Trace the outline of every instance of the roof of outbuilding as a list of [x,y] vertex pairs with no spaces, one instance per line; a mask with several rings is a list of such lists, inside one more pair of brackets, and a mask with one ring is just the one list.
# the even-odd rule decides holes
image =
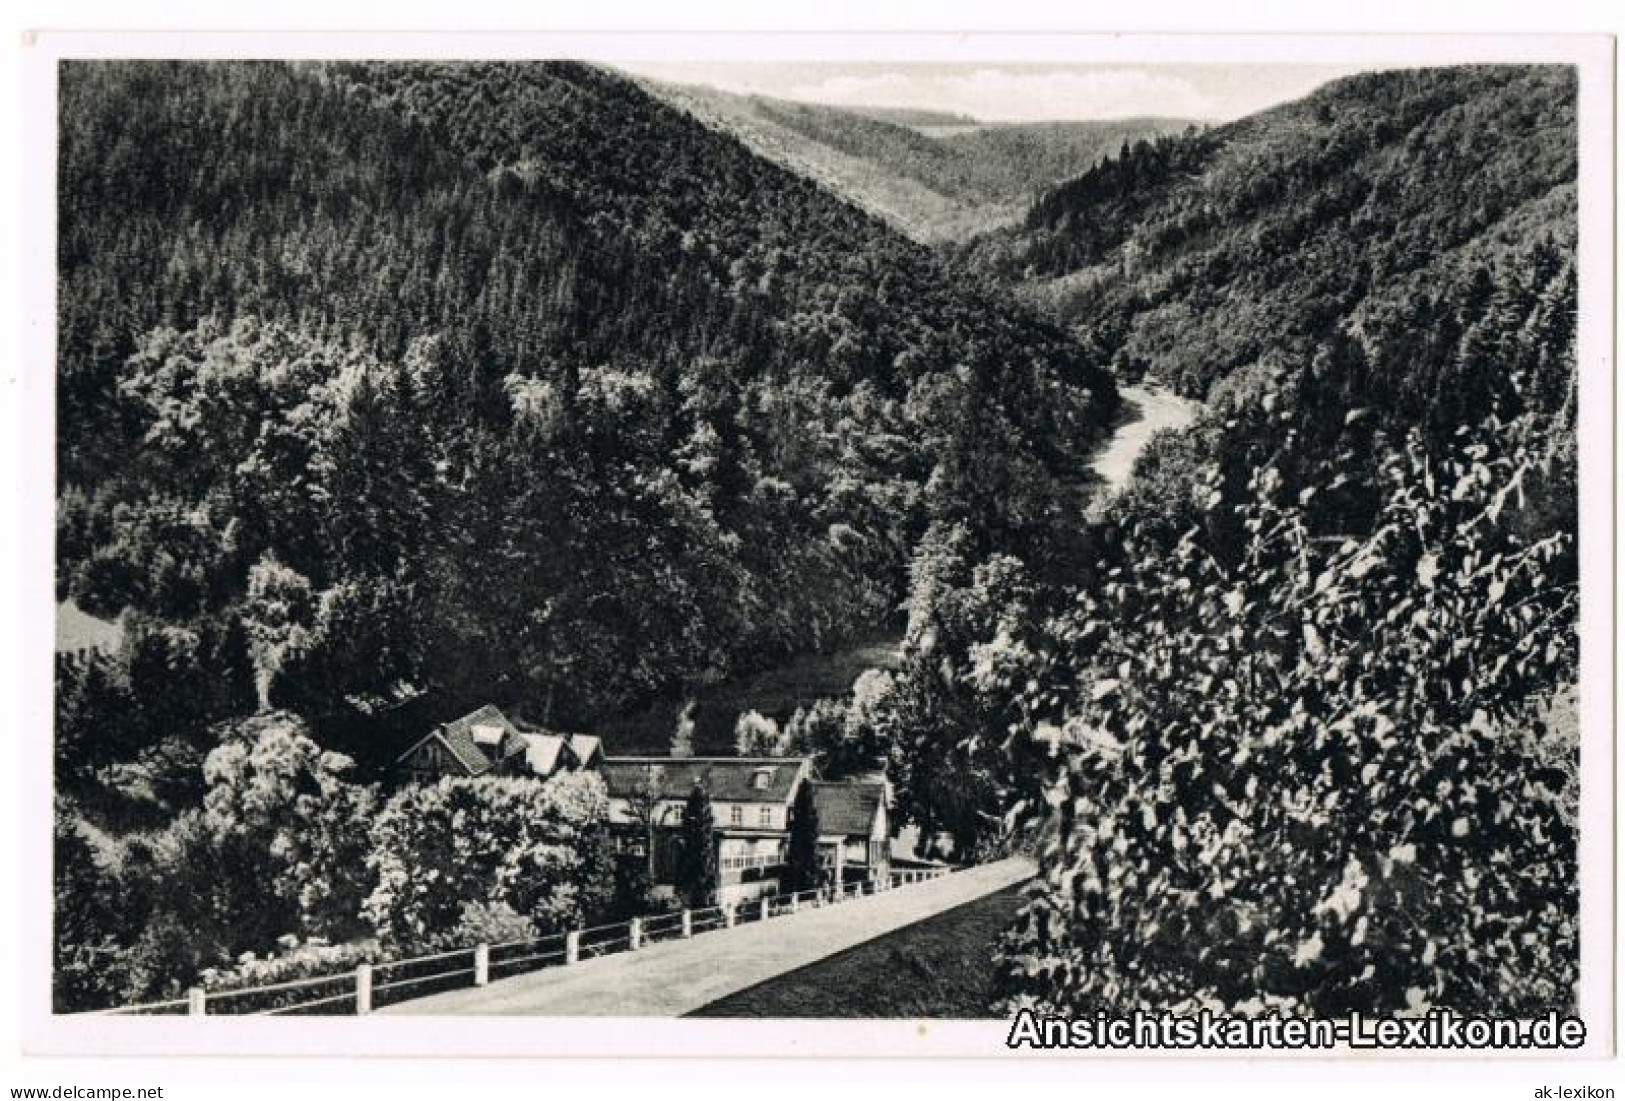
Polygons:
[[885,786],[880,782],[850,781],[846,782],[813,782],[812,787],[814,805],[817,811],[820,835],[867,836],[872,832],[875,819],[885,801]]
[[526,743],[527,763],[532,772],[544,777],[552,774],[558,766],[560,757],[566,747],[566,739],[559,735],[540,733],[522,732],[521,736]]
[[[713,801],[747,803],[786,803],[792,796],[798,779],[807,769],[809,759],[804,757],[716,758],[684,757],[605,757],[602,772],[611,797],[627,798],[637,796],[653,773],[660,796],[667,799],[685,799],[696,785],[702,786]],[[764,786],[756,787],[757,774],[765,775]]]
[[[508,758],[526,751],[527,743],[514,726],[496,706],[487,704],[468,714],[437,727],[426,737],[440,736],[453,756],[469,776],[481,775]],[[477,743],[473,731],[476,726],[495,726],[501,730],[500,741],[488,748]],[[402,754],[403,758],[423,743],[421,739]]]

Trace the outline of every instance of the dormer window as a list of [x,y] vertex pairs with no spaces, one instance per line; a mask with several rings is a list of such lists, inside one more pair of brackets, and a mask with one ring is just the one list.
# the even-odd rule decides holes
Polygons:
[[485,747],[497,746],[502,742],[504,730],[502,726],[495,724],[474,724],[471,730],[472,737],[476,744]]
[[766,791],[771,783],[775,771],[771,768],[759,768],[754,773],[752,781],[753,788],[760,791]]

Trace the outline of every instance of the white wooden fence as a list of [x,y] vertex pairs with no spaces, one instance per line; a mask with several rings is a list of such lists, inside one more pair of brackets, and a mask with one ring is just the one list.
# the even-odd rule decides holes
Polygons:
[[93,1011],[97,1015],[365,1015],[377,1007],[468,985],[483,986],[494,980],[555,966],[569,966],[588,958],[637,950],[649,944],[693,936],[838,904],[939,878],[956,869],[935,867],[895,872],[880,880],[871,878],[810,890],[766,896],[727,905],[647,915],[616,923],[498,944],[482,944],[423,956],[361,964],[352,970],[264,985],[211,991],[194,986],[187,997]]

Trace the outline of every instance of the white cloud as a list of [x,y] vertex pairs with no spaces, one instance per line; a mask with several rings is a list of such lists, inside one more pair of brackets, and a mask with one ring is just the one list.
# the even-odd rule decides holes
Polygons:
[[785,98],[841,106],[917,107],[967,114],[981,119],[1017,121],[1049,119],[1114,118],[1149,115],[1210,120],[1225,114],[1220,105],[1183,76],[1134,68],[1080,70],[1022,71],[985,67],[962,73],[910,73],[894,71],[862,75],[838,75],[784,89]]
[[1154,64],[914,63],[783,61],[706,61],[694,59],[621,62],[622,67],[660,80],[709,86],[730,92],[845,106],[909,107],[949,111],[987,120],[1099,119],[1149,115],[1211,121],[1227,121],[1307,94],[1318,85],[1360,69],[1348,66],[1280,64]]

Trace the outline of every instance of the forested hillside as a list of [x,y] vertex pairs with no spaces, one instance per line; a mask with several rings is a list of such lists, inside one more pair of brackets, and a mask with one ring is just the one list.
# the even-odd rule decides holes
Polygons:
[[68,64],[62,73],[60,586],[88,610],[201,632],[247,631],[260,690],[311,715],[404,676],[518,699],[540,720],[579,723],[876,627],[899,605],[910,547],[932,520],[965,519],[991,545],[1044,538],[1059,488],[1113,409],[1113,384],[1059,331],[943,272],[924,249],[611,74],[579,64]]
[[649,83],[650,90],[717,128],[733,133],[759,153],[831,188],[920,241],[936,244],[961,241],[974,234],[1017,222],[1043,189],[1073,177],[1132,142],[1186,130],[1189,122],[1156,118],[1025,123],[984,123],[962,116],[879,108],[844,108],[725,93],[704,87]]
[[[1524,1016],[1572,1008],[1578,967],[1576,143],[1574,73],[1556,68],[1464,68],[1369,74],[1226,127],[1137,140],[1038,199],[1020,225],[936,254],[783,165],[838,183],[851,166],[984,212],[994,162],[1030,174],[1066,143],[955,124],[723,98],[733,123],[583,64],[67,64],[62,79],[59,587],[90,613],[125,616],[118,655],[61,669],[57,704],[59,1005],[168,994],[286,933],[339,940],[345,967],[386,946],[500,941],[633,912],[646,894],[611,868],[597,781],[448,783],[383,796],[334,747],[377,759],[347,708],[403,679],[492,698],[534,720],[583,729],[907,619],[900,654],[779,724],[750,711],[735,732],[752,753],[806,753],[831,781],[888,762],[892,815],[965,858],[1024,849],[1041,871],[1000,951],[1000,1009],[1417,1013],[1429,1007]],[[1085,508],[1076,481],[1118,407],[1116,382],[1146,376],[1206,404],[1194,425],[1152,437],[1124,491]],[[129,898],[129,922],[98,900]]]
[[1577,973],[1576,327],[1574,77],[1567,70],[1464,69],[1363,76],[1209,134],[1139,146],[1040,201],[1024,229],[977,242],[966,259],[1028,286],[1125,372],[1145,372],[1209,403],[1198,424],[1153,440],[1127,489],[1089,529],[1094,565],[1068,586],[1038,584],[1018,558],[969,556],[945,542],[917,569],[907,668],[886,707],[900,745],[948,739],[902,760],[951,760],[964,840],[979,843],[1010,826],[1038,852],[1043,874],[1005,948],[1004,1004],[1075,1013],[1210,1009],[1324,1015],[1425,1010],[1525,1014],[1573,1008]]
[[1459,337],[1456,306],[1482,290],[1482,276],[1494,268],[1554,267],[1557,254],[1572,248],[1575,170],[1573,73],[1560,68],[1463,68],[1361,75],[1330,84],[1305,99],[1209,131],[1137,144],[1039,199],[1020,228],[982,238],[964,250],[969,264],[1021,286],[1022,296],[1083,333],[1122,378],[1147,373],[1196,398],[1236,368],[1302,356],[1339,330],[1362,335],[1373,357],[1372,378],[1359,381],[1415,415],[1465,381],[1464,405],[1441,410],[1445,418],[1482,404],[1462,371],[1447,378],[1421,370]]
[[[460,821],[488,811],[498,832],[530,814],[529,841],[481,843],[484,865],[447,867],[440,895],[402,895],[399,885],[437,860],[435,812],[365,784],[404,747],[379,735],[365,713],[405,681],[455,699],[495,701],[533,722],[580,730],[636,709],[692,690],[895,625],[915,544],[942,524],[973,532],[976,548],[1067,546],[1077,470],[1116,409],[1115,385],[1059,328],[943,269],[927,249],[611,73],[580,64],[68,63],[61,70],[58,589],[91,614],[123,618],[117,653],[59,665],[56,726],[59,1006],[82,1006],[168,994],[226,965],[287,935],[429,944],[437,937],[519,936],[646,907],[646,897],[607,878],[601,786],[441,791]],[[548,884],[503,870],[546,850]],[[270,975],[330,964],[325,950],[277,963]],[[377,945],[334,949],[350,964]]]

